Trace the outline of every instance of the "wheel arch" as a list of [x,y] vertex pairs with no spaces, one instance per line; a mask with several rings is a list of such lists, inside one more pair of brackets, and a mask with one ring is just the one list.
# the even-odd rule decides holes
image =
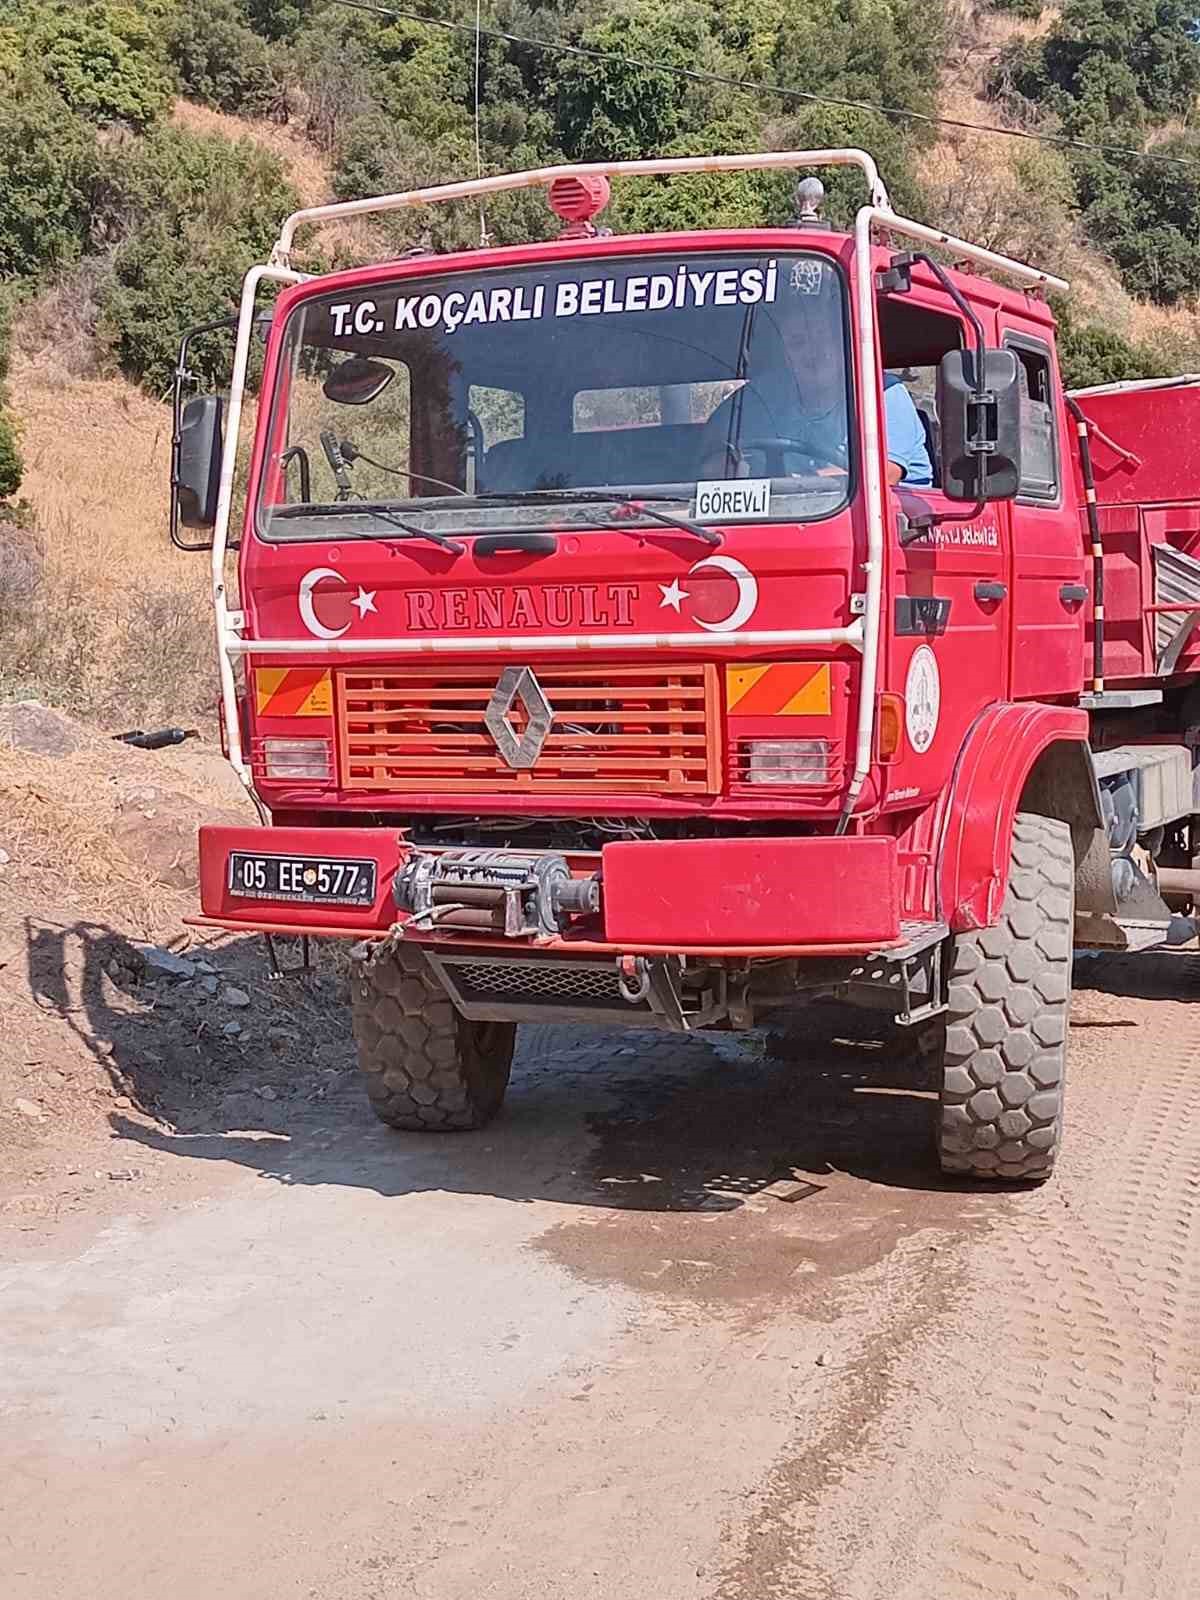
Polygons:
[[965,739],[948,793],[938,860],[939,901],[942,914],[954,933],[993,925],[998,918],[1007,886],[1011,837],[1017,810],[1066,821],[1071,829],[1076,861],[1080,909],[1091,909],[1089,900],[1102,896],[1106,884],[1099,879],[1089,895],[1098,831],[1102,828],[1099,794],[1088,748],[1088,714],[1080,708],[1024,703],[990,707],[976,720]]

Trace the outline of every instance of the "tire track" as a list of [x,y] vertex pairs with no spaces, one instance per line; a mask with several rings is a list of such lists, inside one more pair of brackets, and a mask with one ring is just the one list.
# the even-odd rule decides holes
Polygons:
[[1200,1189],[1200,1117],[1193,1078],[1200,1055],[1200,1022],[1187,1007],[1161,1002],[1139,1034],[1124,1077],[1112,1074],[1095,1104],[1085,1076],[1075,1139],[1099,1138],[1086,1178],[1067,1168],[1059,1191],[1012,1203],[980,1253],[977,1293],[998,1310],[993,1360],[978,1393],[980,1421],[971,1430],[975,1491],[958,1501],[929,1548],[942,1551],[903,1592],[905,1600],[923,1590],[950,1599],[1059,1596],[1069,1600],[1163,1600],[1188,1594],[1194,1536],[1183,1508],[1200,1485],[1193,1468],[1184,1476],[1189,1427],[1195,1424],[1200,1368],[1200,1253],[1196,1231]]
[[1200,1591],[1196,1503],[1200,1481],[1200,1011],[1175,1001],[1129,1001],[1121,1009],[1143,1020],[1136,1032],[1079,1033],[1074,1042],[1066,1156],[1057,1179],[1047,1189],[999,1200],[992,1230],[958,1245],[959,1294],[936,1328],[926,1324],[917,1347],[897,1319],[874,1330],[848,1386],[886,1371],[888,1394],[873,1429],[862,1431],[832,1488],[804,1501],[803,1451],[779,1465],[758,1521],[779,1530],[771,1563],[755,1571],[745,1555],[765,1534],[752,1526],[718,1593],[726,1600],[779,1593],[846,1600],[1182,1600]]

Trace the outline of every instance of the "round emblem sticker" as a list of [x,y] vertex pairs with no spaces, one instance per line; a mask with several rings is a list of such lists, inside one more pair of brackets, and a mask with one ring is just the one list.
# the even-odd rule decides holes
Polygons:
[[908,667],[905,690],[907,732],[910,744],[915,753],[923,754],[931,747],[939,723],[941,693],[939,669],[935,655],[929,646],[921,645],[915,650]]

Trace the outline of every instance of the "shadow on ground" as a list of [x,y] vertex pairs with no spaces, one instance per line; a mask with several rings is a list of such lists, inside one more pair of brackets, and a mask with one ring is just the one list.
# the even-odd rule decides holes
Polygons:
[[107,923],[26,920],[24,972],[18,977],[14,962],[2,975],[5,994],[16,1002],[12,1012],[42,1056],[70,1069],[78,1080],[80,1067],[90,1066],[93,1083],[180,1130],[215,1133],[254,1126],[281,1132],[282,1102],[294,1095],[322,1099],[334,1079],[353,1070],[353,1057],[342,981],[328,961],[308,978],[270,982],[260,939],[229,938],[186,952],[190,977],[162,973],[147,964],[141,948]]
[[[818,1004],[750,1035],[627,1033],[577,1027],[524,1027],[506,1108],[491,1128],[469,1135],[397,1135],[374,1121],[357,1083],[341,980],[331,971],[314,979],[267,985],[259,941],[232,939],[211,953],[219,968],[216,996],[139,974],[135,950],[109,927],[78,924],[29,927],[28,981],[35,1004],[65,1023],[119,1090],[166,1126],[150,1127],[119,1111],[109,1120],[121,1140],[190,1160],[239,1164],[282,1184],[358,1186],[387,1196],[442,1191],[650,1212],[729,1212],[765,1190],[790,1207],[820,1193],[825,1181],[841,1173],[880,1188],[961,1197],[961,1187],[936,1174],[930,1128],[937,1085],[916,1037],[869,1014]],[[1200,956],[1167,953],[1136,958],[1108,957],[1078,963],[1075,983],[1082,992],[1176,998],[1200,991]],[[229,1040],[221,995],[230,981],[254,994],[241,1035]]]
[[839,1009],[818,1007],[784,1032],[691,1037],[559,1027],[524,1028],[506,1108],[488,1130],[468,1135],[398,1135],[376,1123],[352,1081],[318,1113],[298,1107],[284,1140],[244,1134],[174,1136],[117,1117],[113,1124],[125,1138],[192,1159],[242,1163],[281,1183],[360,1185],[390,1196],[433,1190],[492,1195],[516,1201],[546,1200],[640,1211],[727,1211],[768,1188],[789,1205],[820,1192],[823,1179],[840,1172],[894,1188],[954,1192],[935,1172],[930,1149],[931,1099],[927,1065],[915,1045]]

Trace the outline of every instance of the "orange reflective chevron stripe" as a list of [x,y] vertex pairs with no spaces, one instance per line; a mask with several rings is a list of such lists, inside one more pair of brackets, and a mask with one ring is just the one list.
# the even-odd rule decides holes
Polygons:
[[332,683],[330,669],[307,668],[259,668],[255,674],[256,702],[259,715],[286,717],[331,716],[333,711]]
[[818,716],[831,714],[831,676],[829,663],[779,663],[766,665],[730,666],[726,669],[727,711],[740,716]]

